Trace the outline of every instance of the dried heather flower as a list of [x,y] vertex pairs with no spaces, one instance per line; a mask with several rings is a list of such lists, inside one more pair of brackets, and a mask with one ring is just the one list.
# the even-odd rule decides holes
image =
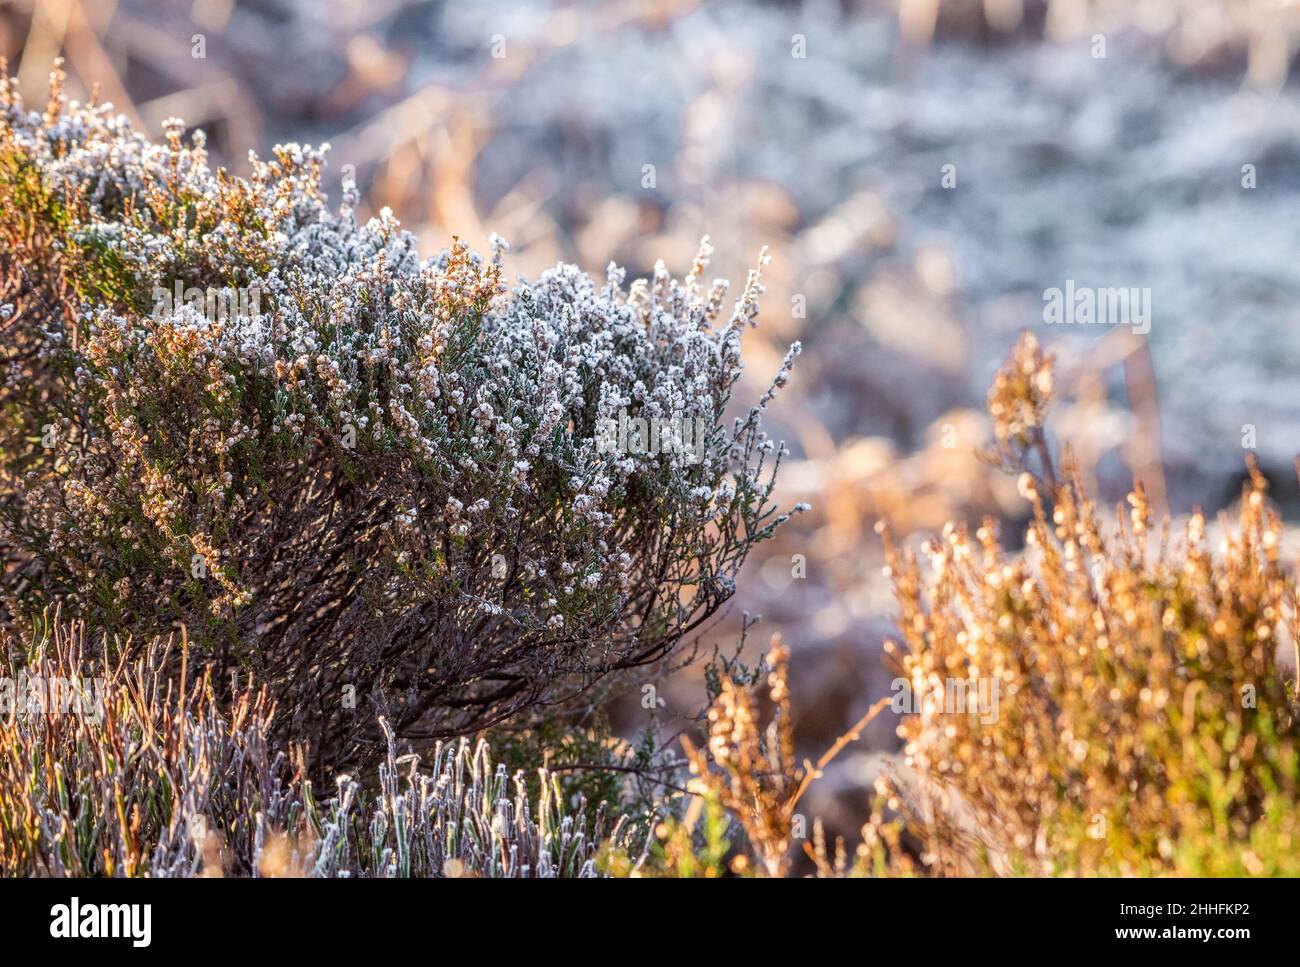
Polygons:
[[[936,697],[952,682],[977,682],[998,699],[993,708],[953,709],[941,700],[926,701],[899,726],[906,762],[881,788],[888,800],[903,811],[927,869],[939,874],[1120,875],[1293,875],[1300,827],[1300,756],[1294,671],[1285,674],[1278,660],[1279,643],[1298,640],[1295,572],[1279,563],[1280,517],[1265,500],[1265,480],[1252,463],[1235,528],[1224,522],[1222,543],[1212,549],[1203,514],[1193,514],[1177,540],[1169,521],[1153,536],[1147,499],[1139,486],[1105,529],[1069,458],[1050,507],[1030,476],[1023,490],[1033,509],[1023,555],[1004,552],[990,520],[973,535],[958,525],[927,545],[930,571],[886,537],[887,560],[901,609],[898,628],[906,647],[890,646],[913,693]],[[1047,401],[1044,362],[1030,342],[1022,340],[990,397],[1003,403],[993,416],[1008,427],[999,440],[1019,439],[1011,426],[1037,430]]]

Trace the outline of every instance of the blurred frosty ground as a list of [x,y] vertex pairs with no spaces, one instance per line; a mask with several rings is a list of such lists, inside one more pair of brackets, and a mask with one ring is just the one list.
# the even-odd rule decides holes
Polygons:
[[[98,81],[102,95],[156,136],[168,115],[205,128],[216,159],[239,171],[278,141],[331,141],[334,196],[343,164],[354,164],[366,214],[389,205],[432,254],[455,233],[481,249],[492,231],[512,241],[511,269],[528,277],[563,259],[599,274],[611,258],[644,275],[659,257],[682,272],[705,232],[714,238],[716,272],[739,283],[764,243],[774,255],[761,327],[747,337],[750,376],[763,385],[793,338],[806,350],[773,415],[796,454],[783,480],[782,503],[807,500],[815,506],[749,563],[732,618],[713,637],[729,641],[743,609],[764,614],[754,642],[780,630],[792,646],[800,741],[820,748],[889,688],[878,650],[892,609],[871,524],[884,515],[904,534],[990,513],[1012,522],[1024,512],[1011,484],[973,458],[988,432],[979,408],[993,369],[1025,326],[1057,352],[1067,401],[1058,409],[1055,438],[1071,440],[1108,499],[1119,497],[1134,471],[1176,511],[1224,502],[1240,477],[1243,425],[1254,425],[1262,464],[1283,485],[1300,437],[1300,262],[1300,97],[1289,77],[1300,6],[1284,0],[1007,0],[867,2],[438,2],[434,0],[21,0],[0,5],[0,49],[17,63],[23,92],[39,104],[53,56],[67,57],[74,97]],[[1043,291],[1072,279],[1085,286],[1149,286],[1154,310],[1148,347],[1118,328],[1043,325]],[[698,682],[668,689],[670,710],[698,707]],[[841,780],[860,786],[862,757],[842,759]],[[888,747],[893,723],[882,719],[868,743]],[[1255,188],[1243,188],[1243,165],[1253,165]],[[957,186],[940,182],[949,164]]]

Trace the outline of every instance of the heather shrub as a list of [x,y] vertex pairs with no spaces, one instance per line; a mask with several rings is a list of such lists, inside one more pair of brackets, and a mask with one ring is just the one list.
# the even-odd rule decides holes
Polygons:
[[[1058,467],[1045,432],[1054,387],[1053,362],[1026,333],[998,374],[988,400],[997,440],[987,459],[1017,473],[1032,514],[1023,551],[1004,550],[991,519],[972,534],[956,523],[916,551],[897,545],[883,525],[888,571],[900,604],[899,641],[886,644],[900,677],[859,723],[814,762],[798,763],[792,738],[786,650],[776,641],[754,680],[723,679],[707,716],[707,742],[700,747],[684,738],[693,795],[683,813],[664,816],[648,858],[612,851],[605,865],[616,874],[681,876],[792,875],[802,852],[815,876],[1009,875],[1200,876],[1295,875],[1300,819],[1300,742],[1297,735],[1296,651],[1300,636],[1295,571],[1280,560],[1282,521],[1266,499],[1266,482],[1252,463],[1235,522],[1223,519],[1213,540],[1204,514],[1156,526],[1140,485],[1106,527],[1068,451]],[[853,851],[799,816],[797,804],[827,763],[887,704],[899,715],[904,748],[879,778],[873,811]]]
[[595,876],[597,857],[616,849],[636,867],[645,851],[645,834],[603,802],[590,811],[584,799],[563,795],[556,775],[539,769],[536,793],[529,794],[525,774],[494,764],[485,743],[437,743],[424,761],[414,753],[399,754],[398,740],[384,722],[384,756],[367,779],[341,774],[321,798],[306,775],[301,750],[277,748],[271,738],[272,710],[265,690],[243,689],[232,703],[217,699],[211,676],[170,678],[160,672],[166,649],[185,650],[181,642],[156,641],[134,661],[104,664],[81,628],[55,624],[29,650],[27,664],[6,663],[0,702],[0,876],[460,876],[511,877]]
[[973,533],[953,524],[921,550],[930,567],[886,538],[889,564],[901,610],[898,627],[904,647],[892,646],[914,707],[900,725],[906,764],[882,783],[882,791],[903,814],[925,870],[942,875],[1296,875],[1300,832],[1300,767],[1294,666],[1285,670],[1278,657],[1300,642],[1295,571],[1280,560],[1281,522],[1253,465],[1234,524],[1224,519],[1218,540],[1199,511],[1177,529],[1168,520],[1156,528],[1140,485],[1107,527],[1067,455],[1058,474],[1043,433],[1052,385],[1052,362],[1026,333],[999,375],[989,399],[999,438],[996,459],[1022,469],[1021,488],[1033,511],[1022,554],[1003,550],[992,520]]
[[[858,877],[885,870],[890,850],[899,851],[898,823],[867,824],[861,842],[851,857],[842,838],[829,845],[821,820],[798,811],[801,799],[826,768],[890,702],[880,699],[815,761],[799,760],[795,752],[789,680],[789,651],[775,635],[770,650],[752,671],[733,661],[713,665],[711,700],[703,718],[706,742],[698,747],[688,735],[681,738],[688,776],[683,798],[666,797],[653,805],[654,837],[639,855],[612,842],[602,849],[600,866],[616,876],[687,878],[715,878],[727,876],[782,878],[795,875],[801,864],[809,873],[822,877]],[[901,859],[893,868],[904,871]]]
[[613,265],[602,285],[568,265],[508,288],[501,242],[485,260],[459,244],[426,261],[389,211],[358,225],[350,184],[336,212],[320,190],[325,150],[283,145],[245,180],[208,168],[201,133],[185,142],[181,122],[168,122],[164,144],[151,143],[105,105],[78,105],[56,86],[44,114],[26,111],[7,79],[0,87],[0,528],[7,621],[19,625],[54,605],[118,647],[187,627],[194,654],[223,689],[231,671],[253,672],[277,702],[276,732],[309,740],[314,760],[335,763],[383,744],[373,724],[382,714],[399,736],[429,739],[471,732],[582,696],[612,673],[659,661],[727,601],[747,551],[781,522],[769,500],[782,451],[761,430],[761,417],[799,348],[794,346],[767,394],[733,420],[726,417],[741,370],[741,332],[756,320],[759,270],[727,313],[725,282],[703,285],[707,241],[688,276],[676,280],[662,267],[629,287]]

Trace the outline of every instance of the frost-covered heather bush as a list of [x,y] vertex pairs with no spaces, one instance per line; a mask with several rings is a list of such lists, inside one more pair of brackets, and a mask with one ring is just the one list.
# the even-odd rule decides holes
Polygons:
[[[607,674],[659,660],[733,594],[735,574],[750,548],[782,521],[768,501],[782,450],[762,433],[759,419],[798,350],[795,345],[767,395],[731,422],[724,414],[741,371],[741,332],[757,318],[758,270],[726,313],[726,283],[702,284],[708,245],[684,280],[663,269],[625,289],[623,273],[612,265],[602,286],[568,265],[509,290],[503,279],[503,244],[485,261],[458,244],[425,262],[390,212],[359,226],[349,187],[335,212],[320,191],[324,149],[282,146],[245,181],[208,168],[201,133],[184,143],[181,122],[167,123],[165,144],[152,144],[106,106],[80,106],[55,89],[44,115],[26,111],[7,80],[0,88],[0,523],[10,621],[55,604],[107,633],[130,632],[140,641],[185,623],[196,651],[225,680],[231,668],[253,669],[279,702],[287,733],[309,739],[318,762],[382,744],[371,724],[383,714],[400,736],[429,738],[465,733],[583,693]],[[628,453],[602,446],[603,432],[620,418],[703,421],[705,453]],[[165,300],[180,291],[245,293],[248,313],[215,312],[202,298]]]
[[[0,876],[508,876],[594,876],[599,852],[613,849],[639,863],[645,852],[646,836],[602,803],[592,815],[581,800],[571,809],[552,775],[541,769],[540,798],[529,800],[522,771],[510,778],[503,766],[493,766],[485,744],[438,743],[424,766],[414,754],[402,756],[390,730],[373,790],[351,777],[339,777],[328,798],[317,799],[299,756],[275,750],[270,738],[271,714],[265,691],[244,690],[228,710],[215,697],[210,678],[189,679],[182,698],[179,683],[159,671],[164,643],[155,642],[136,662],[102,670],[81,630],[58,625],[33,646],[34,662],[0,665],[0,671],[14,688],[25,674],[46,682],[101,677],[103,704],[82,703],[83,714],[37,714],[36,690],[8,691],[0,720]],[[12,655],[16,642],[0,640]]]

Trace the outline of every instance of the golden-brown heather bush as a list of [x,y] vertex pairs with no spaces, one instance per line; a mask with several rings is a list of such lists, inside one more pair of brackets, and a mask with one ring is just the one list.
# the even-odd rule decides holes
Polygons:
[[690,777],[681,800],[661,803],[651,846],[637,855],[625,844],[608,844],[601,852],[599,867],[617,877],[712,878],[727,876],[778,878],[793,876],[801,864],[820,877],[857,877],[888,872],[911,876],[912,865],[903,848],[899,823],[880,820],[879,814],[862,829],[863,839],[851,856],[840,837],[828,848],[822,822],[797,810],[810,785],[822,776],[824,769],[890,703],[887,698],[878,701],[813,763],[796,757],[793,734],[788,650],[775,635],[770,649],[754,675],[721,675],[705,717],[708,739],[701,748],[685,735],[681,740]]
[[1179,530],[1166,520],[1156,531],[1140,484],[1106,529],[1068,453],[1058,472],[1044,433],[1053,387],[1053,360],[1025,333],[988,393],[998,446],[986,459],[1021,473],[1020,487],[1033,512],[1022,553],[1003,550],[991,519],[973,534],[955,524],[922,548],[929,569],[884,532],[888,567],[900,604],[898,626],[905,649],[890,641],[886,647],[902,674],[894,690],[815,764],[797,762],[792,743],[785,649],[776,642],[765,663],[769,696],[726,679],[708,714],[708,742],[702,749],[684,739],[695,796],[683,819],[661,824],[659,845],[642,875],[791,874],[798,835],[795,808],[807,786],[884,703],[893,702],[906,748],[877,782],[877,804],[852,857],[839,841],[829,850],[817,822],[802,845],[816,875],[1295,875],[1300,873],[1300,758],[1296,714],[1297,587],[1294,572],[1280,561],[1281,519],[1267,501],[1265,481],[1253,464],[1235,524],[1211,547],[1204,515],[1196,512]]
[[[698,748],[688,736],[681,739],[690,773],[690,799],[681,816],[670,815],[656,827],[659,840],[647,862],[635,863],[626,851],[608,850],[603,863],[616,875],[656,875],[674,877],[715,877],[725,875],[788,877],[805,854],[819,876],[861,875],[881,867],[888,846],[899,847],[896,825],[882,824],[863,830],[867,838],[850,859],[841,840],[828,852],[821,823],[798,812],[799,803],[822,771],[888,705],[888,699],[879,700],[815,762],[797,760],[794,745],[789,683],[789,651],[775,636],[757,676],[740,682],[728,674],[721,677],[716,695],[707,712],[707,744]],[[900,860],[896,869],[905,870],[906,860]]]
[[[1058,488],[1041,430],[1050,393],[1050,362],[1026,334],[989,394],[1003,460],[1013,463],[1038,454],[1039,474],[1024,473],[1020,485],[1033,510],[1023,554],[1002,549],[992,520],[973,533],[952,524],[922,550],[930,571],[886,537],[888,561],[901,609],[898,627],[906,649],[892,647],[918,712],[902,721],[906,766],[882,782],[883,790],[904,813],[927,869],[938,874],[1266,875],[1300,873],[1300,772],[1294,672],[1279,663],[1279,652],[1293,656],[1297,633],[1295,576],[1278,558],[1282,521],[1266,499],[1265,482],[1253,466],[1235,523],[1213,547],[1199,511],[1176,529],[1167,521],[1155,529],[1140,485],[1107,529],[1066,454]],[[961,707],[975,684],[996,709]]]

